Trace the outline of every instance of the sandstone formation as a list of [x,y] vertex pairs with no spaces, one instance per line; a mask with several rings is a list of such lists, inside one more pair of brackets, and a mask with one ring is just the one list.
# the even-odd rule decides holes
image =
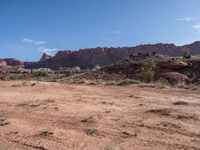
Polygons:
[[175,83],[190,83],[191,81],[188,77],[187,75],[176,72],[166,72],[168,73],[163,73],[158,76],[161,78],[167,79],[170,83],[174,84]]
[[51,56],[45,53],[43,53],[42,58],[41,56],[40,62],[51,60],[53,58]]
[[6,66],[7,65],[6,61],[2,60],[0,60],[0,66]]
[[47,68],[56,69],[62,67],[73,67],[78,66],[84,69],[88,68],[92,68],[98,65],[102,66],[111,64],[123,59],[127,57],[132,54],[142,53],[146,52],[150,53],[151,52],[155,52],[161,54],[172,56],[180,56],[181,54],[181,50],[183,47],[187,47],[190,51],[192,55],[200,54],[200,42],[195,42],[189,45],[180,46],[176,46],[173,44],[157,44],[140,45],[135,47],[131,47],[113,48],[114,47],[108,48],[101,48],[101,47],[86,49],[81,49],[78,51],[69,51],[71,50],[60,51],[53,57],[51,57],[46,54],[44,54],[39,62],[26,62],[25,64],[26,68]]
[[18,60],[14,58],[8,58],[4,59],[0,59],[0,61],[5,61],[8,66],[22,66],[25,64],[23,62]]
[[130,57],[113,64],[106,66],[102,67],[99,69],[95,71],[86,73],[80,78],[92,79],[99,80],[97,79],[110,80],[115,80],[117,81],[125,79],[131,79],[138,80],[142,81],[143,79],[141,72],[141,68],[143,65],[146,59],[153,59],[153,62],[154,60],[156,66],[154,70],[155,74],[154,79],[158,80],[162,78],[168,80],[170,84],[183,83],[200,83],[200,58],[196,59],[188,59],[190,60],[179,58],[166,56],[166,55],[143,53],[145,54],[134,55],[130,55]]

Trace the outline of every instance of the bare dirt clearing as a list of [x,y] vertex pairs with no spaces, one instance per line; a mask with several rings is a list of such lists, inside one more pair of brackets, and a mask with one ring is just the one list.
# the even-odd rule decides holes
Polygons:
[[0,81],[0,149],[19,150],[23,149],[30,150],[28,149],[54,150],[58,149],[63,150],[98,150],[131,150],[135,149],[139,150],[166,149],[189,149],[200,150],[200,91],[196,91],[181,89],[163,88],[165,89],[145,88],[130,86],[83,85],[67,84],[27,81]]

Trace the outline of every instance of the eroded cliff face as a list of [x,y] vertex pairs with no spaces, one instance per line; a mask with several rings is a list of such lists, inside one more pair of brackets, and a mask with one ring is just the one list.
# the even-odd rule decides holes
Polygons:
[[0,66],[7,66],[7,65],[6,61],[2,60],[0,60]]
[[23,62],[14,58],[8,58],[4,59],[0,59],[1,62],[4,62],[5,65],[12,66],[22,66],[25,64]]
[[43,53],[42,58],[41,56],[40,62],[47,61],[52,59],[52,56],[49,55],[45,53]]
[[[97,65],[103,66],[104,65],[108,65],[116,62],[127,57],[132,54],[142,53],[149,52],[147,53],[155,52],[161,54],[172,56],[180,56],[181,54],[181,48],[184,47],[184,46],[175,46],[174,44],[163,44],[159,43],[161,44],[147,45],[140,45],[135,47],[131,47],[113,48],[114,47],[108,48],[103,48],[99,47],[97,48],[81,49],[78,51],[72,51],[68,50],[64,51],[60,51],[53,57],[51,57],[47,55],[43,55],[40,61],[39,62],[29,63],[25,63],[26,68],[40,68],[42,67],[54,69],[61,67],[71,67],[78,66],[84,69],[87,68],[91,68],[96,66]],[[186,47],[190,49],[192,55],[200,54],[200,42],[195,42],[193,43],[185,46]]]

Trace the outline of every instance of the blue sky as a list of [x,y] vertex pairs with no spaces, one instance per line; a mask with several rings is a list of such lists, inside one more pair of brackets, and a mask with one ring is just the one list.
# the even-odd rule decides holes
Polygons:
[[66,49],[75,50],[82,48],[88,48],[102,46],[111,47],[134,46],[139,44],[158,43],[173,43],[180,45],[191,43],[200,39],[200,0],[0,0],[0,57],[14,57],[22,60],[33,61],[38,60],[44,51],[53,55],[58,50],[62,50]]

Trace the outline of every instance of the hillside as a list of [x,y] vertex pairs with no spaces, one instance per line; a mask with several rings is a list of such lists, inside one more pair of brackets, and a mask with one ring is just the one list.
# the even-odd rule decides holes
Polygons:
[[61,51],[57,52],[55,56],[51,57],[46,54],[43,55],[40,61],[36,62],[26,62],[25,65],[26,68],[47,68],[56,69],[62,67],[70,67],[79,66],[83,69],[90,68],[92,68],[98,65],[102,66],[111,64],[123,59],[128,56],[132,54],[142,53],[147,52],[152,53],[150,52],[155,52],[161,54],[172,56],[180,56],[181,54],[181,50],[183,47],[187,47],[190,51],[192,55],[196,55],[200,54],[200,41],[198,41],[191,44],[186,45],[182,46],[176,46],[173,44],[156,44],[141,45],[134,47],[110,48],[100,48],[102,47],[95,48],[81,49],[78,51],[70,51],[72,50]]
[[138,55],[133,55],[116,63],[111,64],[92,71],[90,71],[80,76],[75,77],[80,79],[107,80],[105,81],[111,80],[118,81],[128,79],[132,79],[136,80],[143,81],[143,76],[141,73],[141,69],[144,65],[144,63],[148,60],[152,60],[155,64],[155,68],[153,69],[155,74],[154,76],[154,80],[158,80],[163,79],[167,80],[168,82],[172,84],[183,83],[192,83],[199,84],[200,82],[200,61],[199,57],[194,57],[190,59],[184,59],[177,57],[170,57],[165,55],[155,54],[149,54],[146,53]]

